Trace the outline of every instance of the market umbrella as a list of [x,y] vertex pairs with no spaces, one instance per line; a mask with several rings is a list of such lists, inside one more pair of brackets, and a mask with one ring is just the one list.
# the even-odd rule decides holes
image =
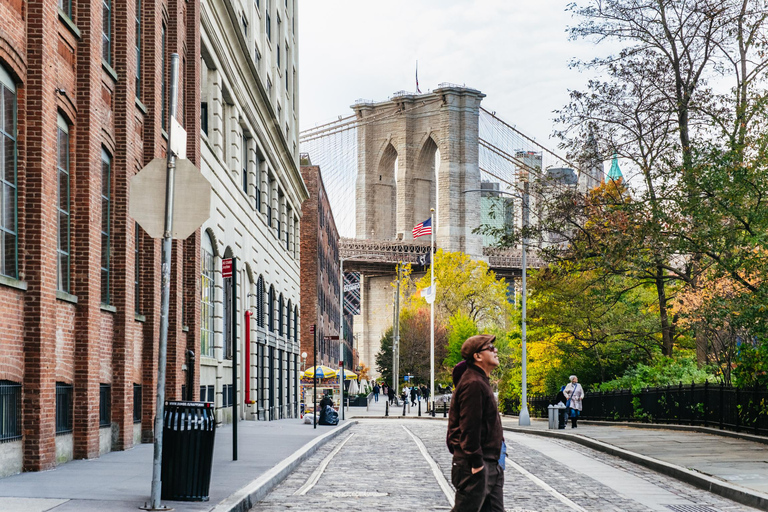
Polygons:
[[349,387],[348,394],[351,395],[357,395],[360,391],[356,380],[352,380],[350,385]]
[[303,378],[313,378],[314,375],[318,378],[326,378],[335,377],[338,375],[336,371],[329,367],[322,365],[308,368],[303,374]]
[[[345,369],[344,372],[344,380],[357,380],[357,374],[354,373],[349,370]],[[342,370],[340,370],[336,372],[338,376],[338,373]]]

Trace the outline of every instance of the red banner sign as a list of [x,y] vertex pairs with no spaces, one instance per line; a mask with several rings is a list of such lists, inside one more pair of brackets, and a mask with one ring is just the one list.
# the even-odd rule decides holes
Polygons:
[[225,278],[231,278],[232,276],[232,258],[222,259],[222,277]]

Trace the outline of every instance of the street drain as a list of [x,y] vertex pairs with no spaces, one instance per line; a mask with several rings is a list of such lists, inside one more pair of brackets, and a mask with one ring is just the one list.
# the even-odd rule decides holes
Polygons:
[[322,492],[323,496],[335,498],[352,498],[375,497],[381,497],[388,496],[389,493],[376,492],[358,491],[341,491],[339,492]]
[[664,506],[675,512],[719,512],[718,510],[706,505],[691,505],[684,504],[680,505],[666,505]]

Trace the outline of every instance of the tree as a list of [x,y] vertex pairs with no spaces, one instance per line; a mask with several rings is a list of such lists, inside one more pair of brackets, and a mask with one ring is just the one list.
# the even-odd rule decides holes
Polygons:
[[[409,308],[402,312],[400,320],[400,369],[401,377],[406,374],[413,375],[417,383],[430,383],[430,311],[426,308],[413,309]],[[445,359],[447,342],[447,330],[443,324],[436,324],[434,335],[436,372],[440,363]]]
[[375,357],[377,369],[385,383],[391,384],[394,370],[393,365],[393,329],[389,328],[384,334],[381,339],[380,346],[380,350]]
[[461,351],[461,347],[468,338],[478,333],[477,327],[470,317],[460,313],[451,317],[449,321],[450,327],[448,336],[447,355],[442,364],[448,368],[452,368],[462,360]]

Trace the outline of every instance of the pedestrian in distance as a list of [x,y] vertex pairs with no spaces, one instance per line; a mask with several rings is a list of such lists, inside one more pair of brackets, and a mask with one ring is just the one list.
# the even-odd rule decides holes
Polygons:
[[567,400],[566,405],[568,408],[572,424],[572,428],[577,428],[577,420],[581,413],[583,406],[583,400],[585,393],[582,386],[578,383],[578,379],[576,375],[571,375],[569,384],[565,388],[563,392]]
[[373,391],[375,402],[378,402],[380,389],[378,383],[374,383],[373,390]]
[[453,455],[451,479],[456,492],[453,512],[504,512],[503,491],[504,477],[501,458],[502,454],[503,434],[498,409],[489,378],[492,372],[499,364],[497,350],[494,345],[495,335],[481,334],[468,338],[461,347],[461,354],[464,360],[454,368],[453,375],[455,389],[452,396],[448,421],[447,441],[448,449]]
[[414,387],[411,387],[410,392],[411,405],[414,406],[416,405],[417,397],[417,390],[416,386],[412,386]]
[[392,405],[394,404],[395,396],[395,392],[394,388],[390,387],[388,387],[388,394],[389,404]]

